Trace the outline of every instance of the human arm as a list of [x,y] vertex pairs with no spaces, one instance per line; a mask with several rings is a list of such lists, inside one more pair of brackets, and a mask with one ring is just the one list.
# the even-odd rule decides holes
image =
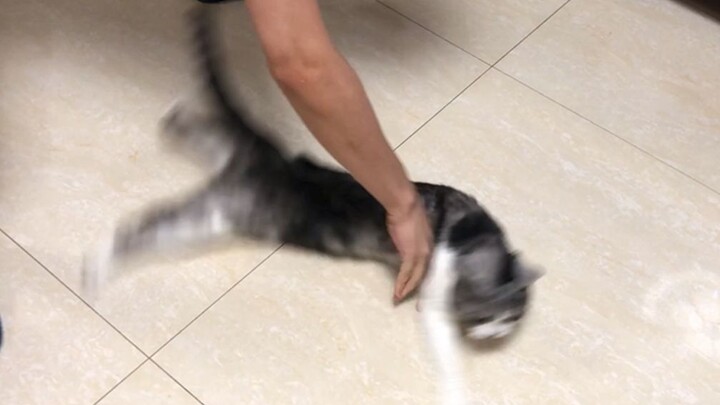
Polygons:
[[432,236],[423,205],[413,184],[385,138],[358,76],[342,55],[333,46],[322,20],[317,0],[247,0],[246,4],[261,42],[271,74],[307,127],[324,148],[371,194],[382,204],[387,213],[388,230],[402,258],[402,263],[394,291],[394,299],[401,300],[419,285],[426,269],[432,246]]

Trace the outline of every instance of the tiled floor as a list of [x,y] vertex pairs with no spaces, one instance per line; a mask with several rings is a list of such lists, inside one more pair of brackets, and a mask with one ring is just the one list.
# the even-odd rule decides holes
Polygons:
[[[500,347],[466,348],[466,369],[477,403],[562,404],[720,404],[720,20],[675,0],[442,0],[326,0],[322,9],[336,43],[361,74],[389,138],[415,179],[449,183],[474,193],[505,224],[514,245],[549,272],[537,285],[530,317],[517,338]],[[190,87],[191,70],[182,15],[190,0],[32,0],[2,3],[0,23],[0,305],[7,336],[0,355],[0,404],[433,404],[436,381],[411,304],[391,306],[391,275],[374,264],[334,260],[286,248],[242,242],[232,248],[145,267],[113,285],[92,308],[77,295],[80,254],[120,217],[154,200],[192,188],[204,176],[197,168],[162,149],[156,135],[157,121],[172,100]],[[261,118],[296,150],[306,150],[328,160],[293,114],[268,77],[241,3],[221,7],[236,83]]]

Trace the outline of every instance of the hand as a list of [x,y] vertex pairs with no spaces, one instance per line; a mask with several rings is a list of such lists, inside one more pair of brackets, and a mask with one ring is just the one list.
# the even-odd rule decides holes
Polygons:
[[389,211],[386,220],[389,233],[400,255],[402,262],[394,290],[394,299],[397,303],[403,299],[419,285],[426,271],[433,244],[433,238],[424,207],[417,194],[410,204],[393,212]]

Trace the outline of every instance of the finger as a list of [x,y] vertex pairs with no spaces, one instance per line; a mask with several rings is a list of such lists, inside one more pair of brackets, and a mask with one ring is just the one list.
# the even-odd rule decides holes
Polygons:
[[394,290],[394,300],[398,300],[402,291],[409,280],[411,275],[411,270],[406,263],[403,263],[397,277]]
[[418,260],[416,265],[413,270],[411,276],[409,280],[402,291],[400,298],[404,298],[410,293],[415,290],[422,280],[426,269],[427,259],[423,258]]
[[394,299],[397,300],[399,299],[403,290],[407,283],[410,279],[412,275],[412,269],[413,267],[411,262],[407,260],[404,260],[401,265],[401,267],[396,280],[394,292]]

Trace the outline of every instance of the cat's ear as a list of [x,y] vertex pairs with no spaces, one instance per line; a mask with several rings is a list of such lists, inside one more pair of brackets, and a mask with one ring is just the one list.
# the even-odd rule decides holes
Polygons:
[[515,276],[514,284],[515,282],[518,286],[518,288],[522,288],[527,287],[531,285],[543,276],[545,275],[545,271],[539,267],[531,266],[523,263],[519,260],[515,260],[513,264],[513,268]]
[[512,265],[513,279],[494,291],[493,296],[493,300],[500,300],[512,295],[516,292],[529,287],[546,273],[541,268],[529,266],[523,263],[518,259],[516,254],[513,254],[513,261]]

